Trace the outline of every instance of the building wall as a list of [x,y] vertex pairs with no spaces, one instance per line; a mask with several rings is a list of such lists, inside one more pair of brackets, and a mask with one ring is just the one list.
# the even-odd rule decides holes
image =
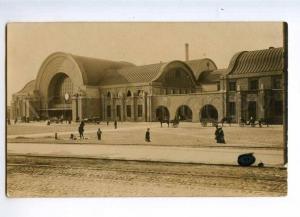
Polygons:
[[[282,107],[283,107],[283,88],[274,89],[272,82],[272,78],[280,76],[281,73],[269,73],[269,75],[261,77],[254,77],[250,74],[240,77],[230,78],[224,79],[227,85],[226,100],[226,116],[233,118],[234,122],[246,121],[253,117],[257,120],[262,119],[267,119],[270,123],[277,124],[281,124],[283,119]],[[254,90],[250,90],[250,81],[257,78],[258,82],[258,89]],[[236,81],[236,91],[229,91],[229,81]],[[230,114],[230,103],[235,103],[235,115]]]
[[174,119],[177,111],[180,106],[185,105],[189,107],[192,111],[192,122],[200,122],[200,113],[202,109],[205,105],[211,105],[215,107],[218,113],[218,120],[221,120],[223,117],[223,98],[224,92],[211,92],[209,93],[200,93],[180,95],[160,95],[152,96],[152,103],[151,112],[152,116],[151,121],[157,121],[156,113],[156,109],[160,106],[166,107],[169,111],[170,119]]

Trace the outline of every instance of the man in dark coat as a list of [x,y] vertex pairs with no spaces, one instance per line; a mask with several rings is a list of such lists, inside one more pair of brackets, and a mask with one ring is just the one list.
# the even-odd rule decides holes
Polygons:
[[79,129],[78,127],[80,138],[80,139],[84,139],[84,133],[83,135],[84,131],[84,123],[83,120],[80,124]]
[[225,144],[224,133],[222,127],[216,126],[215,134],[215,138],[217,143],[221,143]]
[[101,132],[100,128],[98,128],[97,135],[98,140],[101,140],[102,130]]
[[117,120],[115,120],[114,123],[114,128],[117,129]]
[[151,142],[150,137],[150,128],[147,128],[147,130],[145,136],[145,141],[147,142]]

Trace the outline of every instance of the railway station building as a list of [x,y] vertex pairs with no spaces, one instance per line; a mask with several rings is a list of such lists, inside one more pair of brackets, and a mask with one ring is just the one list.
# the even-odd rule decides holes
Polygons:
[[47,119],[55,117],[76,121],[97,117],[104,121],[110,120],[127,121],[144,121],[149,122],[161,119],[172,119],[176,117],[183,121],[198,122],[204,120],[209,121],[213,120],[218,121],[225,117],[230,117],[234,122],[238,122],[242,119],[247,120],[251,117],[257,119],[264,118],[275,124],[281,124],[283,120],[284,96],[284,83],[283,78],[285,67],[284,48],[271,48],[267,49],[239,52],[233,56],[227,68],[218,69],[214,61],[208,58],[182,61],[181,60],[138,66],[128,62],[120,62],[79,56],[68,53],[58,52],[49,55],[43,62],[37,74],[36,79],[27,83],[23,89],[13,95],[10,114],[12,119],[32,120],[39,119]]

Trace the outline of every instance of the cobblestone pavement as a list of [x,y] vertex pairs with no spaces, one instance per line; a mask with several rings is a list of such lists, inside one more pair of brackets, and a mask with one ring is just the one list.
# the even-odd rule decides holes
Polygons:
[[37,157],[12,156],[8,155],[7,164],[7,192],[10,197],[47,197],[70,196],[282,196],[286,195],[287,189],[287,173],[285,168],[266,168],[252,167],[246,168],[234,166],[223,166],[191,164],[126,161],[86,159]]

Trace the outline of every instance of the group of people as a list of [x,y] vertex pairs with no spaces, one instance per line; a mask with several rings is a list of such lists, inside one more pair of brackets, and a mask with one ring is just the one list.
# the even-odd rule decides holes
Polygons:
[[[221,143],[225,144],[224,132],[222,128],[223,127],[221,127],[217,125],[216,127],[215,134],[215,139],[217,143]],[[82,121],[79,126],[78,131],[79,131],[80,139],[84,139],[84,125],[85,125],[83,121]],[[145,135],[145,141],[147,142],[151,142],[150,129],[151,128],[147,128]],[[98,128],[97,133],[97,139],[100,140],[101,140],[102,136],[102,132],[100,128]],[[117,123],[115,120],[114,125],[115,129],[117,129]],[[72,137],[73,139],[73,136]]]
[[[81,121],[81,122],[78,129],[79,134],[80,138],[80,139],[84,139],[84,128],[85,124],[84,121]],[[145,136],[145,141],[147,142],[151,142],[150,135],[150,128],[147,128],[147,130]],[[100,128],[99,127],[96,133],[97,135],[97,139],[100,140],[101,140],[102,136],[102,132]],[[114,124],[114,128],[117,129],[117,121],[115,121]],[[75,139],[75,138],[74,134],[71,134],[70,139]]]
[[[85,124],[84,121],[81,121],[79,126],[78,129],[79,134],[80,138],[80,139],[84,139],[84,128]],[[99,127],[96,133],[97,135],[97,139],[100,140],[101,140],[102,136],[102,132],[100,128]],[[117,129],[117,121],[114,121],[114,128]],[[71,134],[70,138],[73,139],[75,138],[73,134]],[[109,125],[109,122],[107,122],[107,125]]]

